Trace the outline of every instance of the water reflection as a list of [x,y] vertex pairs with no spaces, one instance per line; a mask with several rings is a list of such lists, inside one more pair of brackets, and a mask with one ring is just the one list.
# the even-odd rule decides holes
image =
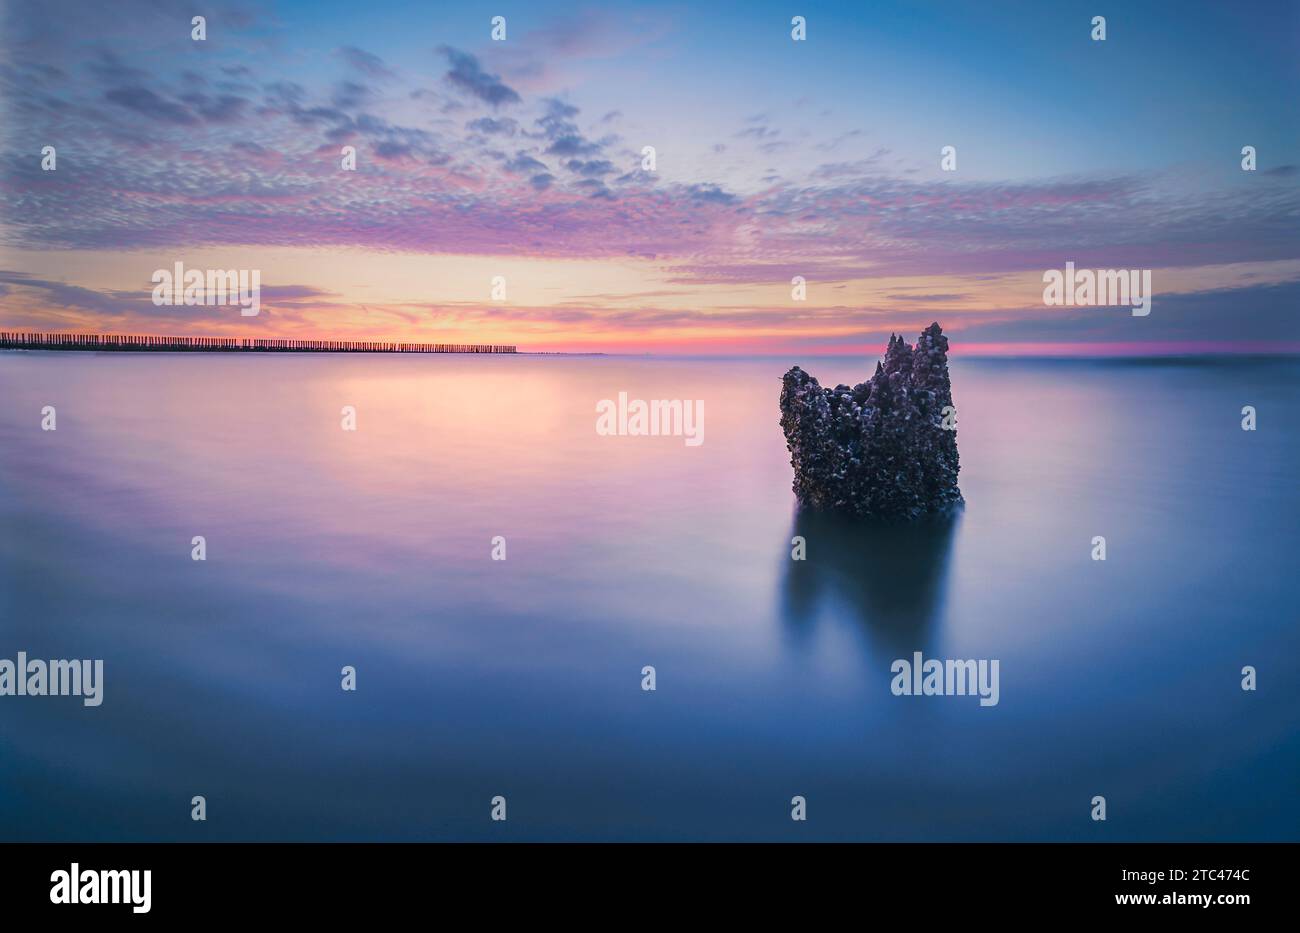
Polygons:
[[806,561],[789,560],[784,580],[783,615],[788,626],[797,634],[809,634],[822,602],[829,600],[845,606],[875,649],[894,654],[929,648],[936,618],[942,605],[953,538],[960,514],[911,525],[866,522],[803,509],[797,511],[789,537],[801,536],[806,541]]

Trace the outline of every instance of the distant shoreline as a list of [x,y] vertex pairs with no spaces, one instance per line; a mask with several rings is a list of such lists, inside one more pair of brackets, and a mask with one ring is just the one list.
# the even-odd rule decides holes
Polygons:
[[[384,341],[304,340],[281,338],[184,337],[143,335],[88,334],[0,331],[0,350],[31,351],[127,353],[375,353],[404,354],[482,354],[501,355],[711,361],[774,359],[785,362],[807,359],[842,360],[876,359],[872,354],[836,352],[810,353],[681,353],[521,350],[515,345],[425,343]],[[1287,347],[1269,352],[1253,349],[1226,349],[1220,352],[1209,351],[1104,353],[1082,344],[1076,354],[1029,352],[1023,354],[975,352],[964,353],[956,346],[951,354],[951,361],[985,363],[1009,361],[1029,362],[1154,363],[1171,365],[1226,361],[1300,361],[1300,352]]]

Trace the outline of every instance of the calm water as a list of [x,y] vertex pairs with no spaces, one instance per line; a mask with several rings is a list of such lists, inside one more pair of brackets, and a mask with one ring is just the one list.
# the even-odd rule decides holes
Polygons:
[[[93,709],[72,698],[0,698],[0,839],[594,839],[1131,840],[1300,838],[1300,657],[1297,652],[1300,366],[1296,362],[1144,363],[960,361],[953,366],[966,511],[952,527],[895,533],[797,517],[776,403],[785,360],[24,354],[0,353],[0,657],[104,658],[105,703]],[[934,658],[1000,658],[1000,704],[982,709],[972,697],[893,697],[889,663],[916,650]],[[595,402],[618,395],[705,400],[705,443],[596,435]],[[875,360],[797,360],[827,383],[861,381]],[[357,406],[359,431],[340,431],[340,406]],[[791,535],[808,537],[807,563],[789,560]],[[508,797],[508,822],[489,821],[490,798]],[[1240,431],[1242,405],[1258,407],[1259,431]],[[809,822],[791,822],[789,799],[807,797]],[[1258,667],[1259,691],[1240,690],[1242,665]],[[39,430],[41,406],[57,406],[58,431]],[[1093,795],[1107,796],[1108,822],[1088,819]],[[190,537],[207,536],[208,561],[190,560]],[[194,794],[207,796],[208,822],[188,818]],[[344,664],[358,668],[357,693],[339,689]],[[1108,561],[1090,560],[1092,536],[1107,536]],[[507,537],[508,560],[489,560],[492,536]],[[645,664],[657,667],[657,692],[639,689]]]

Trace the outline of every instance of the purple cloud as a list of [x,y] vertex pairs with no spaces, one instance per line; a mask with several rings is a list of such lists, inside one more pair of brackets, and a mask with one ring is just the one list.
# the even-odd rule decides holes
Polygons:
[[444,45],[439,50],[447,59],[451,67],[444,77],[449,83],[496,108],[504,104],[521,102],[521,97],[517,92],[503,82],[499,76],[484,71],[475,56]]
[[105,99],[153,120],[177,124],[192,124],[198,122],[194,114],[179,104],[164,99],[150,89],[137,85],[109,90],[104,95]]

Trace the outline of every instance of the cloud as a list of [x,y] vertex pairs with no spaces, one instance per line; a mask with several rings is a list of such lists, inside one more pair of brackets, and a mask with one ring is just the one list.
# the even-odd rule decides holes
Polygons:
[[507,162],[504,167],[507,171],[515,173],[526,173],[536,171],[545,172],[548,167],[543,163],[525,152],[517,152],[515,157]]
[[736,203],[737,199],[735,195],[730,194],[721,189],[718,184],[697,184],[689,186],[686,190],[686,194],[694,201],[728,205]]
[[545,114],[534,122],[539,129],[542,137],[551,143],[546,149],[546,153],[565,157],[589,156],[600,153],[602,149],[601,143],[592,141],[582,134],[573,119],[580,111],[577,107],[557,98],[549,98],[544,101],[546,109]]
[[511,136],[515,135],[519,127],[515,120],[508,118],[481,117],[466,124],[468,130],[489,135],[504,135]]
[[[960,340],[997,343],[1216,341],[1273,343],[1292,352],[1300,345],[1300,320],[1294,310],[1300,306],[1300,281],[1226,289],[1214,289],[1162,296],[1157,290],[1149,317],[1134,319],[1128,307],[1051,308],[1033,307],[1007,310],[991,319],[956,325]],[[1134,325],[1140,319],[1140,330]]]
[[952,293],[936,293],[932,294],[892,294],[887,297],[893,301],[935,303],[958,301],[969,298],[970,294]]
[[372,78],[389,78],[394,77],[394,73],[389,69],[378,55],[361,49],[355,46],[344,46],[336,50],[336,54],[356,70]]
[[606,160],[580,161],[582,160],[571,159],[564,165],[568,170],[576,174],[588,177],[594,177],[613,173],[617,170],[614,165]]
[[194,114],[179,104],[166,100],[147,88],[137,85],[113,89],[104,93],[105,99],[155,121],[185,125],[199,122]]
[[[24,149],[0,147],[4,243],[31,248],[129,249],[156,246],[290,246],[523,255],[575,259],[653,257],[668,279],[702,285],[775,283],[797,274],[837,281],[866,276],[961,275],[1057,268],[1067,259],[1096,268],[1159,267],[1300,258],[1300,202],[1291,161],[1225,188],[1191,191],[1153,173],[996,182],[909,177],[888,170],[885,148],[860,159],[845,142],[842,161],[763,172],[754,154],[788,137],[759,112],[743,123],[724,160],[705,158],[672,176],[620,170],[633,156],[614,136],[588,136],[623,112],[602,107],[600,120],[585,120],[577,103],[562,96],[524,97],[468,53],[444,46],[447,87],[379,95],[377,79],[392,75],[379,56],[350,45],[336,52],[349,71],[341,83],[317,77],[306,87],[259,63],[260,94],[251,97],[182,79],[186,70],[247,80],[255,72],[213,44],[199,70],[191,48],[171,58],[140,55],[158,36],[148,35],[110,50],[92,47],[66,69],[25,60],[17,72],[0,70],[5,92],[21,107],[8,125],[10,139],[58,137],[87,144],[75,157],[76,173],[42,173]],[[931,283],[917,295],[897,294],[908,306],[959,299],[960,286]],[[341,180],[337,159],[343,142],[358,145],[365,169]],[[184,134],[146,133],[126,116],[187,129]],[[446,112],[453,95],[467,103],[464,117]],[[134,63],[144,61],[162,78],[155,80]],[[595,40],[583,46],[595,56],[603,46]],[[488,109],[516,105],[508,117]]]
[[368,86],[354,81],[346,80],[338,83],[335,87],[331,100],[334,107],[344,110],[354,109],[363,105],[373,96],[373,90]]
[[546,149],[546,153],[562,156],[573,156],[594,154],[600,151],[600,146],[577,134],[572,134],[559,137]]
[[233,94],[223,94],[214,98],[202,93],[195,92],[181,96],[181,100],[190,105],[204,120],[215,123],[231,123],[243,117],[252,103],[247,99]]
[[375,145],[374,150],[376,157],[387,160],[397,160],[414,155],[414,150],[411,145],[393,140],[384,140]]
[[146,306],[152,307],[149,292],[143,288],[139,294],[116,291],[104,292],[51,280],[39,279],[21,271],[0,270],[0,284],[26,289],[33,289],[41,292],[46,303],[60,307],[78,309],[108,315],[118,315],[140,310]]
[[515,90],[503,83],[499,76],[483,71],[476,57],[472,55],[444,45],[438,50],[447,58],[451,69],[445,74],[445,80],[456,87],[496,108],[504,104],[519,103],[522,99]]
[[834,149],[848,140],[862,135],[861,129],[855,129],[841,134],[833,139],[818,144],[817,148],[824,151],[829,151]]
[[332,297],[334,293],[311,286],[305,285],[285,285],[281,286],[269,285],[262,285],[260,292],[262,297],[269,300],[286,301],[294,301]]
[[101,47],[97,51],[95,56],[86,66],[93,76],[102,81],[113,83],[137,82],[148,77],[148,72],[125,63],[110,49]]
[[558,132],[568,132],[574,129],[573,125],[563,122],[569,120],[580,112],[579,108],[558,98],[548,98],[543,101],[546,108],[546,116],[536,121],[549,129],[553,129]]

